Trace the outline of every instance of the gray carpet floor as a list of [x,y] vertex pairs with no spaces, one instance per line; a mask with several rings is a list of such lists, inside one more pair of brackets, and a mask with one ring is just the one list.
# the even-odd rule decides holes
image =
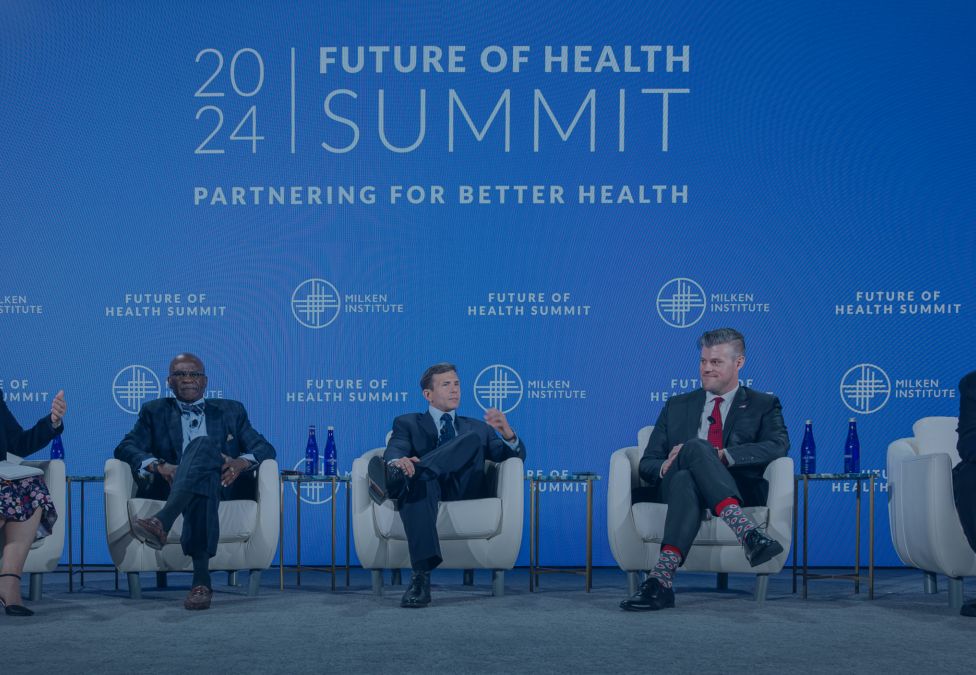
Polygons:
[[208,612],[186,612],[182,607],[190,576],[172,574],[169,589],[153,589],[154,575],[143,575],[144,599],[130,601],[124,586],[116,592],[111,574],[86,575],[86,587],[69,594],[65,574],[46,575],[44,599],[30,605],[38,614],[27,620],[0,615],[0,672],[5,673],[301,673],[348,672],[453,673],[570,672],[807,673],[827,671],[972,673],[976,662],[976,621],[948,608],[944,579],[936,595],[923,594],[921,573],[913,570],[878,570],[874,601],[853,593],[852,583],[832,580],[811,581],[809,599],[791,593],[791,574],[785,572],[771,580],[768,600],[761,606],[752,601],[752,577],[732,575],[728,591],[714,590],[715,575],[683,573],[677,583],[677,608],[655,613],[626,613],[617,608],[626,591],[626,578],[618,569],[597,569],[592,593],[583,593],[581,576],[547,575],[539,592],[529,594],[526,570],[507,573],[505,597],[491,598],[489,574],[477,571],[474,586],[463,586],[460,571],[435,571],[432,606],[418,611],[398,608],[402,587],[387,586],[383,597],[372,595],[367,572],[353,569],[351,586],[331,593],[326,574],[305,573],[298,589],[290,573],[285,591],[278,591],[277,571],[266,571],[259,596],[247,598],[244,587],[226,587],[224,574],[216,577],[214,605]]

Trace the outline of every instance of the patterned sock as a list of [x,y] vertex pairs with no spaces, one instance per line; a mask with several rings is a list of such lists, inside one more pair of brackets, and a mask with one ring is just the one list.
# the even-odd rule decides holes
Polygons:
[[681,552],[675,547],[667,545],[661,549],[658,561],[653,570],[648,571],[648,575],[659,579],[660,583],[667,588],[671,588],[673,584],[673,578],[681,562]]
[[736,537],[741,546],[745,534],[750,531],[758,527],[749,517],[744,514],[738,501],[734,498],[729,498],[719,503],[713,511],[726,522]]
[[193,566],[193,571],[192,586],[205,586],[212,589],[211,579],[209,569],[209,556],[205,554],[201,556],[195,556],[192,558]]

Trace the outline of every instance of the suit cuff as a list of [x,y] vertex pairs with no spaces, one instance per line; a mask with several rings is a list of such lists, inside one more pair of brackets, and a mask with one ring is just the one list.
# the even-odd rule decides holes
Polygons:
[[728,448],[725,448],[723,454],[723,462],[727,467],[731,467],[735,465],[735,458],[730,452]]
[[249,466],[244,470],[248,471],[253,469],[259,464],[254,455],[250,453],[238,456],[240,459],[244,459],[249,462]]
[[518,449],[520,442],[517,433],[511,441],[505,440],[504,438],[500,439],[509,447],[514,450]]
[[155,457],[149,457],[140,464],[140,469],[139,473],[140,477],[145,478],[150,477],[152,472],[147,471],[147,467],[151,464],[162,461]]

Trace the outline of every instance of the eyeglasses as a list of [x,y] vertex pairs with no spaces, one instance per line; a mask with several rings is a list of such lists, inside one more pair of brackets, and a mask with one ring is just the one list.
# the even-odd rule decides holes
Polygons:
[[177,370],[169,373],[169,376],[179,379],[183,379],[187,378],[192,379],[199,379],[204,377],[207,375],[203,372],[199,371],[193,371]]

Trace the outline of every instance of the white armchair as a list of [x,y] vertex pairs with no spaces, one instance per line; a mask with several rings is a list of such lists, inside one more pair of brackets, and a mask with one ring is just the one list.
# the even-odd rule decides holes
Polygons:
[[[495,474],[498,496],[482,499],[440,503],[437,523],[443,559],[440,569],[492,569],[493,595],[500,596],[504,594],[504,572],[513,567],[521,545],[524,503],[524,473],[522,459],[513,458],[497,463],[486,461],[486,472]],[[410,568],[410,561],[406,538],[400,517],[390,500],[378,506],[369,497],[367,467],[372,456],[381,456],[386,448],[375,448],[353,462],[351,478],[352,520],[356,553],[363,568],[371,570],[373,591],[382,594],[382,570]]]
[[895,440],[888,447],[887,460],[889,521],[892,541],[899,558],[907,565],[921,569],[925,574],[925,591],[936,593],[936,573],[949,577],[949,606],[956,609],[961,607],[963,599],[963,577],[976,575],[976,555],[970,547],[963,532],[954,503],[951,469],[960,459],[957,450],[957,417],[927,417],[914,422],[913,437]]
[[[163,501],[135,498],[136,487],[129,464],[110,458],[105,465],[105,509],[107,540],[111,557],[119,571],[126,572],[131,598],[141,598],[139,572],[155,572],[159,573],[192,571],[192,560],[183,554],[179,541],[182,529],[182,515],[177,519],[162,550],[156,551],[134,537],[129,521],[155,514],[163,505]],[[250,570],[248,595],[256,595],[260,582],[260,572],[269,567],[276,551],[279,531],[280,481],[277,461],[267,459],[258,467],[256,500],[240,500],[224,501],[219,504],[220,535],[217,553],[210,561],[210,570]]]
[[[733,533],[721,520],[704,511],[700,530],[682,566],[683,570],[719,573],[719,588],[727,586],[727,573],[747,573],[756,575],[755,599],[760,602],[765,599],[769,575],[781,571],[786,561],[792,541],[792,515],[794,488],[792,458],[780,458],[768,464],[764,476],[770,485],[766,506],[748,507],[742,509],[783,546],[783,553],[756,567],[751,567]],[[640,445],[618,449],[611,457],[608,485],[607,529],[611,551],[620,568],[628,573],[628,585],[631,593],[637,592],[638,572],[653,568],[658,559],[667,508],[666,504],[650,503],[632,503],[632,491],[642,484],[638,474],[638,466],[652,427],[645,427],[639,434]]]
[[[23,461],[18,457],[8,453],[7,460],[16,463],[21,463],[44,470],[44,479],[57,510],[58,517],[51,535],[33,544],[28,554],[23,571],[30,574],[30,599],[37,602],[41,597],[44,573],[52,571],[58,566],[64,547],[67,512],[66,505],[66,474],[65,465],[62,460]],[[0,529],[0,561],[2,561],[2,547],[4,540],[4,532]]]

